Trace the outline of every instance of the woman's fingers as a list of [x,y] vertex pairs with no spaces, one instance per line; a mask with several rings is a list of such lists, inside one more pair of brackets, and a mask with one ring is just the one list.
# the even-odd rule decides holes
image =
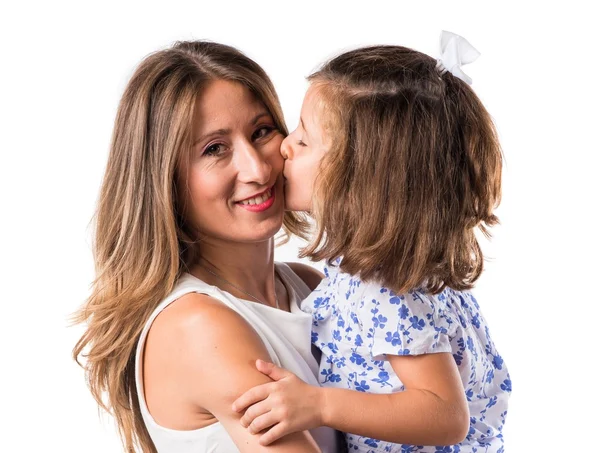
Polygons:
[[270,392],[269,387],[272,384],[264,384],[254,387],[247,391],[232,403],[232,410],[236,412],[240,412],[250,406],[265,399],[269,396]]
[[245,413],[240,420],[240,422],[243,426],[247,428],[253,423],[255,419],[269,412],[271,408],[267,401],[262,401],[251,406],[247,409]]

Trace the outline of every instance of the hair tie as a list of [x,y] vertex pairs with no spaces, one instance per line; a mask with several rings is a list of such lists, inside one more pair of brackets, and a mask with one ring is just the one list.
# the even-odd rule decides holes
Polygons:
[[437,60],[437,67],[442,73],[449,72],[453,75],[459,78],[470,85],[472,83],[472,79],[462,71],[461,66],[473,62],[480,56],[480,52],[476,49],[464,38],[456,34],[446,31],[442,31],[440,38],[440,56]]

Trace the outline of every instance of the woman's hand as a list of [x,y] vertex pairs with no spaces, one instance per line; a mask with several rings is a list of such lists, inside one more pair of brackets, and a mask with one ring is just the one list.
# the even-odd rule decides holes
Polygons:
[[261,436],[259,440],[262,445],[267,445],[288,434],[317,427],[323,425],[322,414],[322,409],[324,405],[321,388],[307,384],[292,373],[271,363],[257,360],[256,367],[260,372],[271,378],[274,382],[264,384],[254,387],[246,392],[235,401],[232,407],[234,411],[240,412],[246,409],[245,413],[239,422],[253,434],[266,430]]

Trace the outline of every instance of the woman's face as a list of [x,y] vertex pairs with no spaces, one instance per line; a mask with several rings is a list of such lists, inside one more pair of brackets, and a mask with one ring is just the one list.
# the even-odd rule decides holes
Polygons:
[[286,160],[284,169],[285,185],[286,209],[293,211],[311,211],[314,182],[319,169],[321,160],[329,146],[329,142],[323,129],[321,120],[322,110],[319,105],[318,87],[311,85],[306,93],[301,110],[300,123],[296,129],[282,142],[281,153]]
[[185,187],[182,194],[188,197],[187,216],[202,237],[237,242],[256,242],[271,238],[276,234],[282,224],[284,209],[282,169],[283,159],[280,153],[280,147],[283,137],[266,107],[254,97],[250,91],[241,84],[229,81],[217,80],[209,83],[198,97],[195,108],[194,124],[192,130],[194,142],[191,159],[187,175],[182,175],[182,181],[187,181],[187,191]]

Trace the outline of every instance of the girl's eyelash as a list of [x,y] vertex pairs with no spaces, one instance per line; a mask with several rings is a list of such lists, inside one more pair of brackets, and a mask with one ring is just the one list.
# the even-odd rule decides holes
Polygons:
[[303,146],[303,147],[307,146],[302,140],[298,140],[297,143],[299,146]]

